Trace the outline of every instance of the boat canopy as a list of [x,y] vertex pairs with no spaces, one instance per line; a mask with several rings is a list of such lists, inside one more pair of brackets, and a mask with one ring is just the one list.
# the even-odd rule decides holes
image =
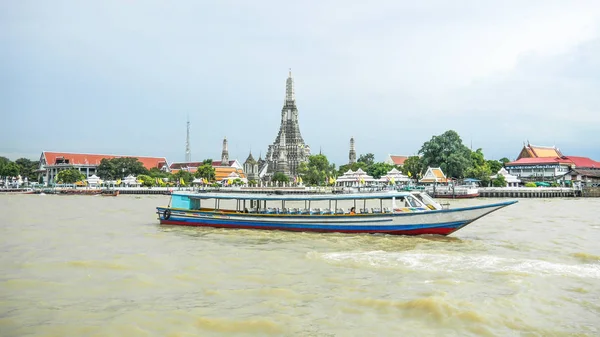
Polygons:
[[312,194],[296,195],[270,194],[222,193],[197,193],[193,194],[189,193],[173,193],[174,196],[186,197],[192,199],[201,199],[242,200],[287,200],[285,201],[296,200],[300,201],[309,200],[335,200],[378,199],[383,199],[402,198],[412,196],[411,192],[399,191],[388,191],[390,192],[376,193],[362,193],[340,194],[320,194],[310,195]]

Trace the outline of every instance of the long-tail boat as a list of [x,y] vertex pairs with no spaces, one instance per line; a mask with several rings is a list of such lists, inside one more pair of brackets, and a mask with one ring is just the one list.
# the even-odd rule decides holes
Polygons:
[[[256,194],[244,193],[172,193],[168,207],[157,207],[157,213],[160,224],[170,225],[198,226],[239,229],[284,230],[291,231],[318,232],[365,233],[378,233],[402,235],[421,235],[425,234],[448,235],[493,212],[517,202],[511,201],[450,209],[441,205],[424,192],[391,191],[382,193],[303,195]],[[352,207],[347,210],[343,205]]]

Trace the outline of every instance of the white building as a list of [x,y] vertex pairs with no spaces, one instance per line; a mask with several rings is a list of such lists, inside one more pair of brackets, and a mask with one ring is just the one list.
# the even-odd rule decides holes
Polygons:
[[507,187],[517,187],[521,184],[521,180],[517,177],[513,175],[512,175],[504,168],[502,168],[497,174],[490,177],[491,179],[495,179],[500,175],[504,176],[504,178],[507,184]]

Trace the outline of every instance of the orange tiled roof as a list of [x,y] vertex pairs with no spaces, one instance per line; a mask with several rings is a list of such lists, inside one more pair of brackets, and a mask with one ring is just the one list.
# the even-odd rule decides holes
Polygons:
[[125,157],[130,157],[137,158],[147,169],[156,168],[161,168],[167,164],[167,161],[165,157],[150,157],[136,156],[116,155],[94,154],[73,153],[63,152],[53,152],[45,151],[41,154],[45,158],[46,165],[54,165],[58,159],[63,159],[68,160],[68,163],[72,165],[99,165],[102,159],[109,159]]
[[215,167],[215,178],[218,182],[219,181],[226,178],[233,172],[236,172],[240,177],[241,178],[245,178],[245,176],[243,170],[234,168],[232,167],[223,166],[221,167]]
[[[445,175],[441,169],[442,168],[434,168],[430,167],[420,181],[421,182],[447,182],[448,180]],[[433,178],[427,177],[428,173],[430,173],[434,175],[435,179]]]
[[408,158],[408,156],[393,155],[389,155],[390,158],[394,164],[394,165],[398,165],[400,166],[404,164],[404,163]]
[[543,158],[558,157],[562,157],[561,152],[555,147],[540,146],[536,146],[528,144],[523,147],[517,159],[526,158]]

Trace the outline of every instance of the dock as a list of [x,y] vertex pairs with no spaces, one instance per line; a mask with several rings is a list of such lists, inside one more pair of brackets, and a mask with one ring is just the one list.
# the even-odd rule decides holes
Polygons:
[[572,188],[550,187],[517,187],[511,188],[503,187],[505,188],[491,187],[479,187],[479,197],[500,198],[506,197],[509,198],[557,198],[578,197],[582,197],[582,190]]

